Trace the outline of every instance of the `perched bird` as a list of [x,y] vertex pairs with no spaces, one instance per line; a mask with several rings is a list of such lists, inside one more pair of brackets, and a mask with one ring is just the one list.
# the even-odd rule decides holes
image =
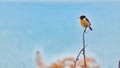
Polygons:
[[91,24],[87,17],[84,15],[82,15],[78,18],[80,18],[80,22],[83,27],[85,28],[89,27],[90,30],[94,30],[91,28]]

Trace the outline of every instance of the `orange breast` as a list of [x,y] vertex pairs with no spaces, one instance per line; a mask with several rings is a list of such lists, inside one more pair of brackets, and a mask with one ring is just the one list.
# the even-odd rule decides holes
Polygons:
[[90,25],[90,23],[85,20],[80,20],[81,25],[85,28],[89,27]]

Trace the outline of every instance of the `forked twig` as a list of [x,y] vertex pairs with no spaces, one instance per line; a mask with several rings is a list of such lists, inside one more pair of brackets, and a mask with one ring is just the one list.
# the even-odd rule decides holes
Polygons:
[[79,59],[80,54],[83,52],[84,62],[84,67],[87,68],[86,64],[86,60],[85,51],[85,46],[86,48],[85,43],[85,39],[86,27],[83,32],[83,47],[79,52],[74,62],[74,68],[76,68],[76,64]]

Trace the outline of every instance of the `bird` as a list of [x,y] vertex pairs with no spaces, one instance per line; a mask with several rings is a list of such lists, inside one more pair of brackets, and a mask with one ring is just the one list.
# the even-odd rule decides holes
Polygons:
[[80,22],[81,24],[84,28],[88,28],[92,31],[94,29],[91,28],[91,24],[87,17],[84,15],[82,15],[78,18],[80,18]]

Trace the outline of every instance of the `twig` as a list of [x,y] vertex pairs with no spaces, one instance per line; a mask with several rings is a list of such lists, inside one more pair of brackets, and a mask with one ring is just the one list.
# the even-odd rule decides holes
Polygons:
[[86,29],[85,27],[83,34],[83,47],[79,52],[74,62],[74,68],[76,68],[76,64],[79,59],[79,57],[82,51],[83,51],[84,60],[84,64],[85,68],[86,68],[86,63],[85,50],[85,46],[86,48],[85,43],[85,37]]
[[76,64],[79,59],[79,57],[82,52],[86,46],[82,48],[79,52],[74,62],[74,68],[76,68]]
[[87,68],[86,64],[86,60],[85,49],[85,35],[86,29],[85,27],[83,34],[83,51],[84,63],[85,68]]

